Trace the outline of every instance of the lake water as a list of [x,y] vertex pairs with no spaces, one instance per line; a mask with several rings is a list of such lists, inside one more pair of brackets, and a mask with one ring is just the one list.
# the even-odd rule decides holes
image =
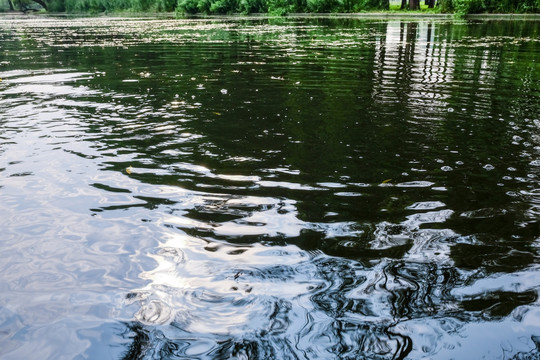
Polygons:
[[0,359],[540,359],[540,21],[473,21],[330,18],[249,18],[177,20],[109,18],[80,19],[2,16],[0,26]]

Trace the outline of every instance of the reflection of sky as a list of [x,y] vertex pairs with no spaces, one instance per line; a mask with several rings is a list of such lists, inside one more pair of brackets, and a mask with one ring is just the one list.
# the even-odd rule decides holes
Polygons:
[[[538,299],[533,304],[515,308],[508,317],[495,321],[489,321],[483,310],[479,312],[477,322],[467,322],[467,316],[462,315],[465,320],[460,320],[462,310],[457,308],[458,314],[457,318],[421,319],[405,321],[397,325],[393,330],[399,333],[413,334],[414,348],[410,355],[413,358],[421,357],[424,351],[436,353],[438,358],[465,358],[478,359],[482,358],[499,359],[507,358],[517,353],[527,353],[536,348],[538,339],[531,339],[531,334],[540,334],[540,311]],[[459,299],[480,299],[488,294],[496,294],[501,291],[522,293],[540,288],[540,280],[537,275],[539,268],[536,266],[525,271],[509,274],[496,274],[489,277],[480,279],[466,286],[458,288],[452,290],[452,294]],[[458,336],[453,335],[456,331]]]
[[467,323],[452,318],[432,319],[421,319],[406,321],[395,326],[392,330],[401,333],[411,334],[414,345],[409,357],[414,358],[422,358],[427,353],[435,353],[437,358],[446,359],[454,358],[467,359],[506,359],[517,353],[528,353],[537,347],[531,338],[530,334],[538,334],[540,330],[540,307],[527,307],[517,308],[510,317],[500,321]]
[[[136,316],[140,320],[149,324],[175,322],[186,331],[204,334],[240,334],[252,332],[269,331],[276,320],[271,314],[275,311],[288,311],[284,309],[275,309],[276,302],[287,302],[290,306],[302,296],[307,296],[309,288],[315,288],[322,281],[310,278],[316,270],[314,265],[309,262],[310,257],[295,247],[265,247],[260,245],[240,246],[235,247],[225,244],[209,244],[205,241],[185,235],[171,235],[169,239],[160,246],[161,250],[153,258],[159,263],[156,268],[141,275],[145,279],[151,280],[147,288],[141,290],[143,306]],[[303,309],[301,313],[310,309]]]
[[[540,330],[540,312],[535,304],[516,307],[509,316],[499,319],[489,319],[483,310],[465,315],[460,305],[460,300],[475,299],[501,291],[520,292],[533,291],[540,286],[535,269],[511,274],[496,274],[461,287],[446,283],[444,267],[436,271],[437,278],[429,280],[429,273],[422,273],[433,265],[412,262],[400,269],[398,264],[384,259],[372,268],[364,268],[353,261],[329,258],[320,253],[308,253],[293,246],[232,245],[218,242],[211,243],[179,233],[171,234],[154,257],[159,265],[141,276],[151,282],[139,292],[138,300],[142,306],[135,318],[146,324],[171,324],[185,332],[176,336],[196,336],[204,343],[218,341],[221,337],[260,338],[273,337],[273,341],[285,341],[294,344],[297,349],[325,357],[336,341],[346,342],[360,335],[370,352],[379,346],[391,352],[396,352],[400,342],[376,331],[377,324],[388,323],[390,333],[411,337],[413,346],[410,358],[434,356],[442,358],[503,358],[505,353],[530,352],[535,346],[530,336]],[[393,297],[403,291],[414,291],[411,308],[418,306],[417,310],[438,312],[440,317],[396,317]],[[363,314],[322,307],[318,299],[331,304],[335,299],[347,302],[363,303]],[[347,267],[351,267],[357,279],[345,289],[339,285]],[[340,322],[349,324],[338,337],[330,330]],[[322,332],[327,334],[325,342],[315,341]],[[452,294],[452,300],[439,293],[449,290]],[[366,333],[364,329],[372,329],[372,333]],[[408,272],[416,267],[419,272]],[[464,279],[470,275],[463,273]]]

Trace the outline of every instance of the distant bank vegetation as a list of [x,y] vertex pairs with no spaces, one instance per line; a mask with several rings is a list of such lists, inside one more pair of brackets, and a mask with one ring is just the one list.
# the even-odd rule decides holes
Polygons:
[[459,15],[478,13],[540,13],[540,0],[392,0],[329,0],[0,0],[0,11],[40,11],[80,13],[96,13],[125,11],[140,12],[175,12],[179,14],[199,14],[268,13],[274,15],[284,15],[290,13],[348,13],[372,11],[415,10],[430,12],[455,13]]

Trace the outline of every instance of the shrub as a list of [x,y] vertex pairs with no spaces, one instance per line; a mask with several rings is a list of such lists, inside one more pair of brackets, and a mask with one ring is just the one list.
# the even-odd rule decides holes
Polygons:
[[170,12],[175,10],[177,1],[175,0],[155,0],[153,5],[152,7],[155,11],[162,12]]
[[177,13],[190,14],[195,14],[199,12],[198,4],[198,0],[178,0],[177,7]]
[[456,14],[461,15],[484,12],[486,10],[485,5],[482,0],[453,0],[452,2]]
[[387,0],[360,0],[354,5],[354,9],[355,11],[362,10],[388,10],[390,6],[390,2]]
[[272,15],[281,16],[285,15],[290,12],[291,12],[291,6],[290,6],[288,1],[286,0],[268,0],[267,5],[268,13]]
[[452,0],[438,0],[437,3],[437,5],[442,13],[449,13],[453,11],[453,4]]
[[265,0],[240,0],[239,5],[239,10],[240,12],[249,14],[250,13],[264,13],[268,12],[268,6]]
[[210,10],[211,13],[220,14],[229,14],[233,13],[238,12],[238,1],[236,0],[217,0],[211,3]]
[[330,12],[335,11],[336,7],[337,3],[338,4],[337,0],[307,0],[307,10],[311,12],[320,13],[326,13]]
[[151,0],[131,0],[130,8],[133,10],[138,11],[145,11],[149,9],[151,5]]
[[48,10],[51,12],[62,12],[66,11],[65,2],[62,0],[50,0],[48,6]]

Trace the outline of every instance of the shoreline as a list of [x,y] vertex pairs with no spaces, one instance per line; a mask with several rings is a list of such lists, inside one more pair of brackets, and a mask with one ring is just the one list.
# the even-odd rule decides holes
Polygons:
[[114,17],[158,19],[210,19],[245,18],[249,19],[254,18],[344,18],[359,19],[426,19],[461,20],[535,20],[540,21],[540,13],[529,13],[511,14],[499,13],[469,14],[459,18],[453,13],[429,13],[413,11],[392,11],[349,13],[291,13],[280,16],[271,15],[266,13],[240,14],[217,15],[193,14],[177,17],[174,12],[141,13],[125,11],[93,14],[87,13],[67,13],[37,12],[33,13],[13,12],[0,12],[0,18],[9,18],[18,19],[46,17],[53,18],[101,18]]
[[[387,12],[353,13],[293,13],[285,15],[285,17],[325,17],[348,18],[346,17],[355,18],[415,18],[420,19],[424,18],[429,19],[456,19],[456,15],[453,13],[434,13],[412,12],[395,12],[389,11]],[[501,13],[499,14],[469,14],[460,19],[484,19],[519,20],[523,19],[540,20],[540,14],[505,14]]]

